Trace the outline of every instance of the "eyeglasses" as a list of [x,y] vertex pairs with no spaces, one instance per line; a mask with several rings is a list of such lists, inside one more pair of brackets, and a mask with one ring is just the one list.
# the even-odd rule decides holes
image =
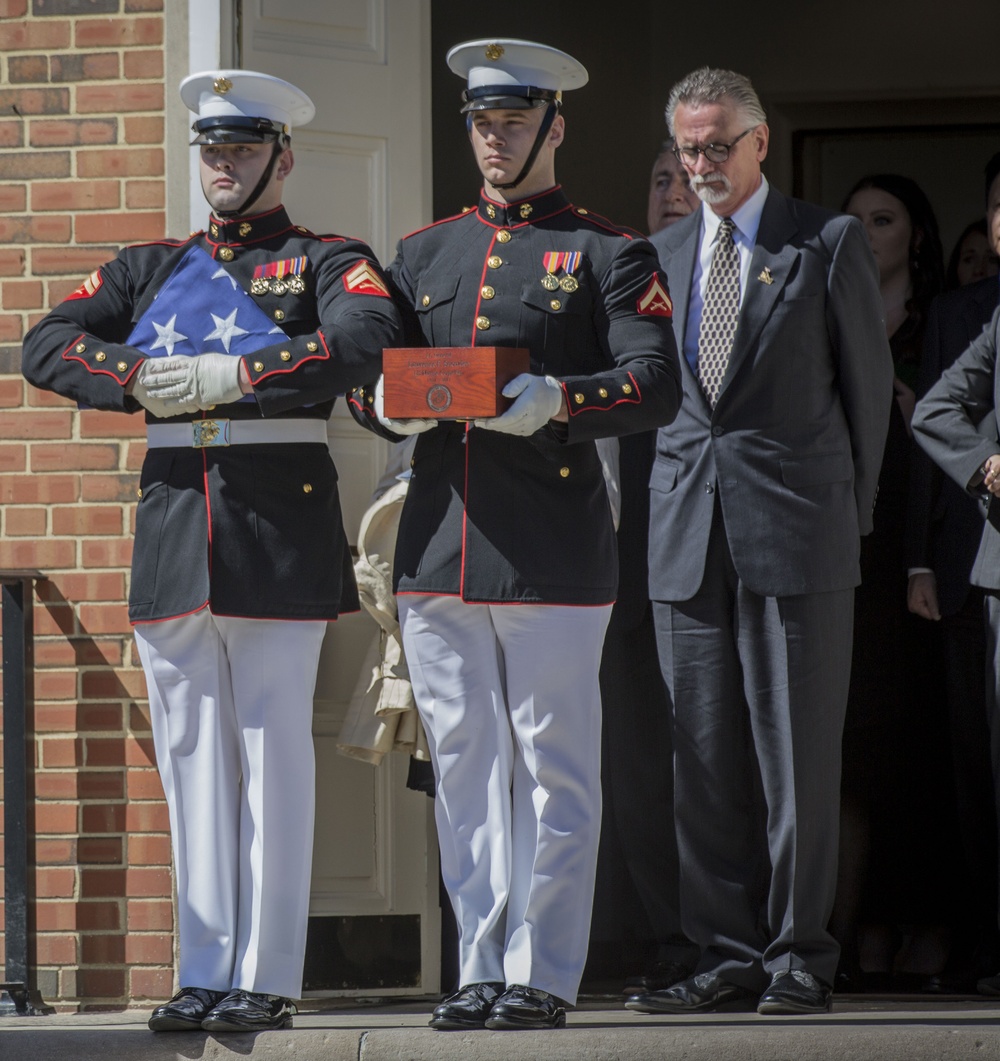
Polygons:
[[701,147],[682,147],[676,145],[671,151],[680,163],[693,167],[696,165],[699,154],[704,154],[707,160],[714,163],[722,163],[728,160],[731,152],[735,145],[757,126],[752,126],[739,135],[735,140],[728,144],[720,143],[711,143]]

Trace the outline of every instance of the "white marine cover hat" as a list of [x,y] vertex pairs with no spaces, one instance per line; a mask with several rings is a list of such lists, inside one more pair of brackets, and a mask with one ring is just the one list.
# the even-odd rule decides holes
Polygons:
[[309,97],[294,85],[274,76],[254,71],[226,69],[194,73],[181,81],[180,94],[186,106],[198,116],[191,127],[197,135],[193,144],[255,142],[264,142],[289,135],[291,128],[309,123],[315,115],[315,106]]
[[451,48],[447,54],[447,62],[452,71],[467,79],[467,87],[463,94],[463,112],[485,109],[510,109],[540,106],[552,101],[559,103],[562,91],[581,87],[588,82],[588,72],[581,63],[563,51],[537,42],[506,38],[493,38],[463,42]]

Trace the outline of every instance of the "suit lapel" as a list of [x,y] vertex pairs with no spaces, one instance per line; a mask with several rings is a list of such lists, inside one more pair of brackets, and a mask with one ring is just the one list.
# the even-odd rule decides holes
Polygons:
[[783,196],[772,188],[769,192],[762,213],[747,281],[747,287],[740,313],[739,322],[727,370],[720,393],[720,401],[748,352],[754,345],[764,324],[788,281],[798,250],[788,242],[797,227],[788,209]]

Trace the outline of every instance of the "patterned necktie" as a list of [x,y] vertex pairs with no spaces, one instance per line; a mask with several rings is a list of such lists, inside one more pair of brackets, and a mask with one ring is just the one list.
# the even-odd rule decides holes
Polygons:
[[729,217],[720,222],[717,241],[710,267],[700,325],[698,345],[697,376],[710,405],[714,410],[726,371],[738,321],[739,309],[739,254],[733,239],[734,223]]

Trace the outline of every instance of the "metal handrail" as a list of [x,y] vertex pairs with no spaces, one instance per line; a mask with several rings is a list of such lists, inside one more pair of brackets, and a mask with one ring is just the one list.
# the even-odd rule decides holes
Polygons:
[[0,1016],[24,1016],[50,1014],[55,1010],[45,1003],[38,992],[35,972],[29,964],[28,931],[28,772],[27,723],[33,703],[33,641],[32,610],[34,582],[48,579],[46,575],[36,570],[20,569],[0,569],[0,586],[2,590],[3,691],[4,779],[3,799],[5,878],[4,898],[5,920],[5,982],[0,983]]

